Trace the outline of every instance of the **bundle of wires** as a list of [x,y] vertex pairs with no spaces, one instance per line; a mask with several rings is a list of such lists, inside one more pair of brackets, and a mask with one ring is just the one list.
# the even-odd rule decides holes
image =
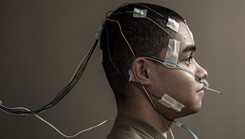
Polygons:
[[97,31],[97,35],[96,39],[94,43],[88,52],[85,56],[81,61],[75,72],[70,81],[57,95],[51,102],[38,109],[34,110],[30,110],[19,109],[7,107],[3,105],[1,99],[0,102],[0,109],[7,113],[8,113],[12,115],[19,116],[32,116],[45,111],[46,110],[54,106],[62,100],[74,87],[77,83],[81,77],[87,65],[87,64],[95,49],[99,40],[98,33]]

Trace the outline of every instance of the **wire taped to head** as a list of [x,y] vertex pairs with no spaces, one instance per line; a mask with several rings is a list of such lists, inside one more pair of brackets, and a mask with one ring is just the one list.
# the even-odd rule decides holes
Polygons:
[[[145,16],[145,18],[156,25],[169,35],[173,40],[175,38],[162,26],[154,20],[150,18],[147,16]],[[109,16],[112,16],[122,14],[138,14],[142,16],[141,14],[133,11],[126,11],[122,12],[119,12],[113,13]]]
[[[151,103],[152,105],[156,110],[162,117],[164,120],[165,118],[170,121],[174,121],[174,123],[180,127],[184,128],[186,130],[192,135],[194,139],[198,139],[197,137],[189,128],[178,122],[173,120],[171,120],[162,115],[157,109],[154,104],[146,89],[144,89],[144,86],[140,84],[141,85],[137,85],[137,83],[133,81],[130,81],[130,83],[131,83],[138,88],[143,92],[145,92],[146,95],[148,99]],[[158,23],[151,19],[146,16],[144,17],[158,26],[164,31],[169,34],[169,35],[173,40],[173,36],[160,25]],[[136,13],[131,11],[126,11],[124,12],[119,12],[110,14],[113,15],[129,13],[134,14]],[[115,65],[110,56],[109,54],[110,60],[112,63],[114,67],[118,72],[121,75],[125,78],[125,77]],[[196,74],[187,69],[183,68],[181,68],[182,70],[187,71],[187,72],[192,74],[197,80]],[[198,78],[199,79],[203,79],[198,75],[197,74]],[[174,137],[171,131],[172,137],[173,139]],[[204,78],[204,80],[201,81],[206,81],[207,84],[207,82]],[[121,24],[118,21],[119,25]],[[107,36],[108,38],[108,34],[107,32]],[[139,16],[142,17],[142,16],[143,15]],[[130,46],[129,46],[130,48],[132,47]],[[166,65],[166,63],[163,64]],[[204,85],[206,86],[205,83]],[[170,67],[169,65],[168,67]],[[171,68],[173,68],[172,66]]]

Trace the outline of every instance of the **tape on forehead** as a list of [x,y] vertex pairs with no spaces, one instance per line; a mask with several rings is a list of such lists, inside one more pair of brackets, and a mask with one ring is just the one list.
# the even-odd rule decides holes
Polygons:
[[[165,60],[172,61],[170,62],[177,63],[179,55],[180,43],[180,42],[174,39],[169,39],[169,41],[167,51],[165,56]],[[167,65],[173,66],[172,64],[165,62],[165,64],[169,64]]]
[[187,21],[185,20],[186,27],[191,36],[191,38],[193,41],[194,42],[193,34],[192,33],[189,28],[187,24]]
[[169,16],[168,21],[166,26],[173,30],[173,31],[178,32],[179,30],[179,23],[177,22],[173,19],[172,20]]

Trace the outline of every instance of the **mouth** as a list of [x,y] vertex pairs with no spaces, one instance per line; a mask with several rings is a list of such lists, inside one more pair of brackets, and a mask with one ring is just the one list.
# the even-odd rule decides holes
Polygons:
[[200,92],[204,93],[204,85],[203,85],[198,89],[197,93],[202,93]]

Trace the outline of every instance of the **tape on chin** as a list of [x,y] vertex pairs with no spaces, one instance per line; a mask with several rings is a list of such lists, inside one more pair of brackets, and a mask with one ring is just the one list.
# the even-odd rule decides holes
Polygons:
[[166,94],[164,94],[160,100],[158,100],[160,103],[168,108],[172,109],[178,112],[181,112],[181,109],[185,107],[185,106],[170,96]]

